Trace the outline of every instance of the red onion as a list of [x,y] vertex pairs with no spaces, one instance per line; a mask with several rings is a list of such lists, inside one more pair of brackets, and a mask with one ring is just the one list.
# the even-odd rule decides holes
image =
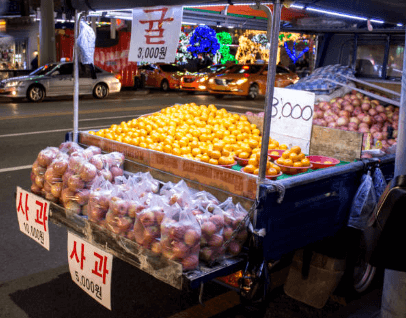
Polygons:
[[376,110],[380,113],[384,113],[385,111],[385,107],[381,105],[378,105],[376,108]]
[[329,103],[325,102],[325,104],[321,105],[320,104],[320,109],[324,110],[325,111],[329,110],[331,107],[331,105]]
[[398,122],[399,118],[399,115],[396,113],[395,112],[392,118],[394,122]]
[[360,124],[361,120],[357,117],[351,117],[349,120],[350,123],[354,123],[358,126]]
[[331,105],[333,109],[336,108],[341,109],[341,104],[338,103],[338,102],[334,102],[329,104]]
[[362,103],[361,108],[363,111],[369,111],[367,110],[371,109],[371,104],[367,103],[363,102],[365,103]]
[[321,110],[316,110],[314,113],[313,117],[314,119],[323,118],[324,114],[325,113]]
[[344,126],[348,125],[349,121],[348,117],[344,116],[340,117],[339,117],[337,121],[337,125],[340,126]]
[[354,111],[354,106],[350,104],[349,105],[345,105],[343,109],[351,113]]
[[333,116],[328,116],[324,118],[327,123],[335,122],[336,121]]
[[396,140],[394,139],[390,139],[386,141],[389,143],[387,144],[392,145],[396,143]]
[[349,127],[346,126],[343,126],[339,127],[340,130],[349,131]]
[[393,122],[392,126],[396,131],[398,128],[398,122]]
[[345,117],[349,118],[351,114],[350,113],[350,112],[346,110],[342,110],[337,114],[341,117]]
[[329,128],[338,128],[338,126],[336,122],[329,122],[328,125]]
[[399,137],[398,136],[398,130],[396,129],[394,129],[392,136],[395,138]]
[[357,123],[353,122],[349,122],[348,126],[349,128],[349,130],[357,131],[358,130],[358,126],[359,126]]
[[335,114],[339,115],[339,112],[342,110],[338,107],[332,107],[331,109]]
[[388,119],[386,114],[385,113],[381,113],[379,114],[382,118],[384,123],[385,121],[386,123],[387,119]]
[[326,103],[328,102],[322,101],[318,103],[318,107],[322,109],[323,109],[324,105],[328,104]]
[[377,100],[371,100],[371,104],[375,104],[376,106],[380,104],[381,103]]
[[362,120],[363,122],[369,124],[367,125],[372,125],[372,117],[368,115],[366,115]]
[[362,122],[359,124],[359,128],[360,128],[364,127],[369,129],[369,125],[366,123]]
[[363,121],[363,118],[367,115],[365,113],[361,113],[357,115],[357,118],[361,121]]
[[358,99],[362,100],[364,97],[364,95],[362,93],[358,92],[354,94],[356,95]]
[[327,110],[326,110],[323,115],[324,119],[325,118],[332,116],[334,114],[335,114],[333,110],[331,109]]
[[383,123],[384,121],[381,115],[376,115],[375,114],[374,119],[377,123]]
[[382,133],[380,132],[376,132],[371,135],[375,138],[373,139],[382,140],[383,138]]
[[358,114],[362,113],[362,110],[360,106],[356,106],[358,107],[355,107],[353,112],[352,113],[353,116],[357,116]]
[[318,125],[325,127],[327,126],[327,123],[325,119],[320,119],[319,123],[321,123]]
[[378,113],[379,112],[375,109],[372,108],[368,110],[368,114],[372,116],[376,116]]
[[344,98],[343,96],[344,100],[350,100],[351,99],[350,95],[351,96],[350,94],[346,94],[345,96],[344,94]]
[[385,141],[388,137],[388,133],[389,132],[385,131],[380,132],[382,133],[382,136]]
[[330,104],[331,104],[337,101],[337,98],[334,98],[330,100]]
[[358,98],[355,93],[354,93],[350,95],[350,99],[353,100],[358,99]]
[[385,110],[387,112],[393,112],[395,110],[394,106],[390,105],[386,107]]
[[370,132],[369,128],[365,127],[360,127],[358,131],[362,133],[369,133]]
[[361,101],[357,98],[353,100],[352,101],[352,105],[355,106],[360,106],[361,105]]
[[337,103],[341,105],[344,101],[344,99],[340,97],[340,98],[337,99]]

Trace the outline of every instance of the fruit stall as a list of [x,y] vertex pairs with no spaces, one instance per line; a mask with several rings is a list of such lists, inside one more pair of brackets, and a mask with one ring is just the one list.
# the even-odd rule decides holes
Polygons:
[[[163,106],[160,112],[141,116],[127,122],[114,123],[108,128],[97,131],[79,131],[77,124],[78,99],[76,86],[74,130],[59,147],[49,147],[39,153],[31,172],[31,192],[46,199],[50,205],[49,220],[64,226],[87,241],[178,289],[199,287],[205,282],[243,270],[242,279],[238,282],[241,294],[248,299],[262,298],[268,284],[268,272],[285,256],[327,238],[334,238],[347,224],[352,203],[363,176],[378,166],[387,182],[394,177],[395,152],[399,115],[398,109],[392,106],[384,106],[378,101],[354,91],[330,101],[315,103],[308,150],[294,143],[286,143],[271,134],[273,87],[275,73],[276,47],[271,49],[268,76],[268,93],[262,127],[249,120],[251,115],[230,113],[213,105],[180,104]],[[274,5],[273,37],[278,38],[281,5],[278,0]]]

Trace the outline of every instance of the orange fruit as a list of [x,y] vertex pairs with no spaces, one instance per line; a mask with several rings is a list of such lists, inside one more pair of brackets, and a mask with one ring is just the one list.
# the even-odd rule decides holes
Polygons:
[[258,163],[256,157],[251,157],[248,161],[248,165],[258,166]]
[[253,174],[258,175],[259,173],[259,168],[256,168],[253,173]]
[[288,148],[286,144],[281,144],[280,146],[279,144],[279,149],[285,150],[289,149]]
[[200,157],[200,161],[208,163],[210,159],[210,157],[208,155],[204,154]]
[[296,153],[292,152],[291,152],[289,156],[289,160],[290,159],[294,162],[298,161],[298,155]]
[[276,162],[277,164],[284,165],[284,159],[281,157],[277,159]]
[[290,159],[285,159],[284,161],[284,165],[287,166],[293,166],[293,161]]
[[215,165],[218,165],[219,163],[217,159],[211,158],[210,158],[208,163]]
[[200,148],[193,148],[192,150],[192,154],[193,156],[197,156],[197,155],[201,154],[201,152]]
[[274,168],[270,167],[272,168],[267,169],[267,171],[266,175],[271,176],[277,175],[278,173],[278,171]]
[[308,158],[304,158],[306,159],[302,159],[301,162],[303,167],[307,167],[310,166],[310,162]]
[[275,151],[273,151],[269,154],[276,156],[279,156],[279,152]]
[[249,157],[249,153],[245,152],[240,152],[238,155],[239,158],[243,159],[247,159]]
[[248,165],[244,167],[244,172],[249,173],[253,173],[256,168],[256,167],[252,165]]
[[302,167],[303,166],[301,162],[302,161],[296,161],[298,162],[294,162],[293,167]]
[[228,163],[228,158],[224,156],[221,156],[218,160],[218,164],[222,165],[226,165],[230,163]]
[[211,150],[213,151],[209,151],[209,153],[208,153],[211,158],[215,159],[219,159],[221,156],[221,155],[220,151],[216,150]]
[[298,156],[298,160],[300,160],[300,161],[304,159],[305,159],[305,154],[304,153],[300,153]]
[[301,148],[298,146],[294,146],[289,150],[292,152],[297,154],[297,155],[301,153]]
[[281,158],[286,159],[290,158],[290,153],[287,149],[287,151],[283,152]]

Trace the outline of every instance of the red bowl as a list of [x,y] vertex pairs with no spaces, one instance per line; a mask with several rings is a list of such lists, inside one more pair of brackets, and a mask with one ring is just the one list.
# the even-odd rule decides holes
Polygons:
[[225,168],[231,168],[238,163],[237,162],[236,160],[233,164],[221,165],[217,165]]
[[[313,169],[317,169],[335,166],[336,165],[341,162],[340,161],[340,160],[330,157],[322,156],[316,156],[310,155],[312,156],[307,156],[307,157],[312,165],[313,165]],[[324,162],[328,161],[331,163],[326,163]]]
[[295,167],[282,165],[275,162],[275,164],[279,166],[284,174],[290,175],[294,175],[296,174],[305,172],[313,167],[311,163],[310,166],[304,167]]
[[234,159],[237,161],[238,165],[242,166],[246,166],[247,165],[249,160],[248,158],[246,159],[240,158],[236,156],[234,156]]
[[[270,149],[272,150],[268,150],[268,155],[272,160],[276,160],[282,156],[283,152],[287,151],[286,150]],[[270,154],[273,152],[278,152],[278,155],[274,155]]]

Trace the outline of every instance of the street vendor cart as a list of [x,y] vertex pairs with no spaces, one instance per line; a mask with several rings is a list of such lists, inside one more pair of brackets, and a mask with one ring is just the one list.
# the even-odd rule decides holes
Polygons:
[[[235,170],[183,158],[103,138],[78,128],[78,54],[75,55],[74,127],[72,133],[67,135],[67,140],[76,142],[84,147],[97,146],[104,152],[120,152],[125,155],[124,169],[127,173],[148,172],[156,179],[163,183],[184,180],[189,187],[197,191],[207,191],[223,202],[230,196],[249,211],[250,231],[249,239],[242,253],[236,256],[223,259],[210,264],[200,264],[196,270],[183,271],[180,263],[163,258],[157,259],[155,255],[135,242],[111,232],[66,209],[55,203],[50,203],[50,220],[66,227],[81,238],[178,289],[202,287],[204,283],[240,271],[238,289],[243,300],[248,304],[264,302],[272,282],[271,274],[287,267],[290,271],[284,288],[289,295],[316,307],[322,307],[343,277],[350,276],[350,281],[359,287],[350,286],[361,291],[366,290],[375,273],[365,260],[354,260],[347,255],[359,254],[363,255],[360,241],[351,241],[347,226],[352,203],[365,174],[379,168],[387,182],[405,172],[403,167],[395,169],[395,164],[404,164],[405,153],[404,140],[404,109],[403,100],[405,84],[402,88],[402,100],[400,104],[399,134],[396,154],[387,154],[379,158],[342,161],[338,166],[315,170],[271,181],[266,178],[266,166],[272,119],[272,102],[274,98],[275,67],[282,1],[276,0],[273,4],[272,30],[268,30],[271,44],[261,151],[258,177]],[[318,5],[349,10],[359,14],[374,15],[370,8],[379,8],[382,17],[392,21],[403,18],[398,15],[400,10],[392,10],[398,6],[406,9],[405,5],[391,1],[383,8],[378,1],[369,1],[368,7],[353,3],[350,7],[346,1],[336,1],[334,5],[327,1],[319,1]],[[139,1],[119,0],[114,3],[103,1],[81,1],[71,0],[72,5],[76,10],[76,22],[89,10],[123,9],[138,6],[150,6],[163,5],[164,1]],[[184,1],[172,1],[170,5],[207,3],[216,4],[222,1]],[[311,287],[316,287],[319,292],[304,295]],[[74,35],[78,38],[78,24]],[[326,282],[324,289],[320,283]],[[354,278],[355,270],[358,276]]]

